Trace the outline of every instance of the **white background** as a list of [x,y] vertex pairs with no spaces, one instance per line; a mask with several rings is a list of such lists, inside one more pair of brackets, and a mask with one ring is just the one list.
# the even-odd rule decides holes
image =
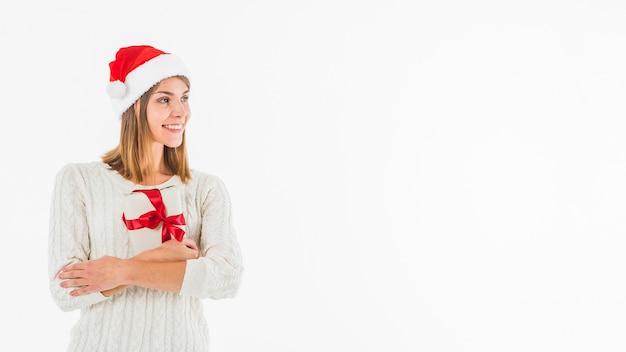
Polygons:
[[192,120],[187,128],[192,167],[221,176],[229,190],[246,269],[240,295],[234,299],[204,302],[214,351],[367,351],[626,351],[626,288],[624,275],[626,240],[626,2],[616,0],[464,1],[356,1],[113,1],[16,1],[0,11],[0,88],[2,128],[2,283],[0,349],[16,351],[63,351],[78,313],[62,313],[50,299],[47,277],[47,221],[53,178],[64,163],[96,160],[117,143],[119,126],[105,93],[109,64],[119,46],[150,44],[183,57],[193,73]]

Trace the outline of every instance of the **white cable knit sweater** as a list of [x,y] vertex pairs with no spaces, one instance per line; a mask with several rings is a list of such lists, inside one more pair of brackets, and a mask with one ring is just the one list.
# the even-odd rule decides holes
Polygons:
[[[125,179],[101,162],[68,164],[58,172],[54,187],[50,217],[49,250],[49,274],[50,290],[54,301],[64,311],[81,310],[80,318],[72,330],[68,351],[92,352],[105,351],[119,352],[148,351],[188,352],[209,350],[208,329],[201,300],[207,298],[217,299],[234,297],[240,285],[242,272],[242,257],[231,219],[231,203],[225,186],[219,178],[192,169],[192,179],[185,185],[176,176],[161,185],[150,187],[137,185]],[[182,188],[181,201],[186,221],[186,236],[196,241],[200,250],[200,259],[188,260],[180,294],[132,286],[110,297],[97,293],[76,297],[69,296],[70,289],[60,288],[57,274],[68,264],[97,258],[107,255],[125,258],[132,256],[126,228],[121,219],[124,194],[143,188],[161,188],[175,184]]]

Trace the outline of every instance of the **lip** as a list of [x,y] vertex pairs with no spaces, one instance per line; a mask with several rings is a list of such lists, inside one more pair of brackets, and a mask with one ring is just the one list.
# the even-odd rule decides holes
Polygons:
[[162,125],[162,128],[170,132],[177,133],[182,132],[184,129],[184,125],[182,124],[168,124],[166,125]]

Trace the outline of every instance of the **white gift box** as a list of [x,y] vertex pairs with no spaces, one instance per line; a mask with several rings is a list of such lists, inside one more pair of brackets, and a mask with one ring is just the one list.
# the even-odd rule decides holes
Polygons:
[[[134,226],[126,224],[127,230],[134,255],[160,246],[163,240],[163,234],[164,220],[157,208],[161,205],[165,207],[164,215],[169,220],[175,219],[178,221],[173,221],[174,225],[167,225],[178,227],[185,232],[184,217],[176,217],[177,215],[182,214],[182,206],[178,189],[173,186],[160,189],[149,190],[154,196],[160,192],[161,204],[157,202],[157,206],[153,205],[148,195],[140,191],[136,191],[126,195],[125,196],[123,208],[123,220],[134,223]],[[139,218],[147,218],[147,215],[151,215],[152,219],[139,224]],[[153,229],[149,227],[157,224],[159,224]],[[180,220],[182,218],[182,225]],[[166,239],[170,238],[168,235]]]

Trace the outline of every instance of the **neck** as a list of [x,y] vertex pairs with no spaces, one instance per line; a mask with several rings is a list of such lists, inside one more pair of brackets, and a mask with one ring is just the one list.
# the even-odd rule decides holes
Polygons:
[[151,169],[146,169],[143,176],[144,181],[141,183],[144,185],[157,185],[167,181],[172,177],[173,173],[166,167],[163,156],[164,154],[164,148],[163,144],[153,143],[152,154],[152,160],[153,164]]
[[149,175],[144,175],[144,179],[141,183],[142,185],[149,186],[153,186],[162,184],[169,180],[173,175],[169,173],[156,172]]

